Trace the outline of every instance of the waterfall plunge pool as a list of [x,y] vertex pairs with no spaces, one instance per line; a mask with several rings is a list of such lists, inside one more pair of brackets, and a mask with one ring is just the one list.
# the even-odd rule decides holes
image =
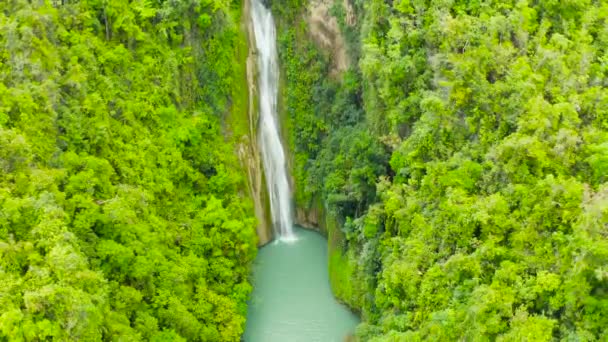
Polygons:
[[279,132],[280,122],[277,117],[277,102],[279,71],[274,20],[270,11],[261,0],[253,0],[250,13],[258,55],[259,85],[259,142],[269,197],[272,220],[279,241],[271,243],[260,250],[254,264],[253,277],[254,288],[248,311],[244,342],[342,342],[348,334],[353,332],[358,320],[346,307],[339,304],[331,293],[327,268],[327,241],[317,233],[299,228],[293,229],[290,194],[285,155]]
[[292,242],[272,242],[260,249],[254,265],[253,276],[254,289],[250,300],[244,337],[244,342],[344,342],[347,336],[353,333],[359,321],[358,317],[334,298],[330,288],[328,273],[327,241],[316,232],[296,227],[294,232],[298,241]]

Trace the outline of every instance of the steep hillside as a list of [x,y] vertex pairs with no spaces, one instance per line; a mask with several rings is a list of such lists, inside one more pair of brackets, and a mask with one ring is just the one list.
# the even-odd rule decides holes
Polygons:
[[608,336],[608,182],[608,4],[604,1],[380,1],[336,2],[329,7],[347,44],[351,68],[335,75],[335,55],[323,48],[307,20],[309,4],[295,1],[272,1],[276,13],[281,16],[280,41],[284,79],[284,105],[293,152],[297,204],[301,212],[322,213],[317,219],[330,236],[330,270],[335,293],[365,317],[357,335],[364,341],[430,340],[437,341],[466,340],[605,340]]
[[244,72],[236,59],[239,40],[240,1],[36,1],[12,0],[0,2],[0,255],[0,340],[155,341],[239,341],[244,325],[250,264],[256,253],[255,223],[251,201],[243,197],[244,179],[235,156],[235,144],[223,136],[222,122],[234,103]]

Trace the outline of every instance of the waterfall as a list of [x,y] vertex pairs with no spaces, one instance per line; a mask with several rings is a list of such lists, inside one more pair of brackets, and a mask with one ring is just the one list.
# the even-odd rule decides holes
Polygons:
[[272,221],[275,234],[280,240],[289,241],[296,240],[293,232],[292,211],[285,153],[281,141],[279,133],[279,121],[277,115],[278,84],[279,74],[275,27],[271,11],[261,2],[264,0],[252,0],[251,16],[257,49],[259,73],[258,77],[259,89],[259,108],[260,112],[259,133],[260,146],[270,202]]

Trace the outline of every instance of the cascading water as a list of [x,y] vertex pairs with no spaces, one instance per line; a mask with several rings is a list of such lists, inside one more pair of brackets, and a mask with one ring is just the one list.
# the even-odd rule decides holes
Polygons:
[[270,201],[271,213],[275,234],[280,240],[287,241],[295,240],[293,228],[290,194],[285,155],[279,134],[277,112],[278,82],[279,71],[276,44],[276,36],[274,22],[271,12],[262,2],[264,0],[252,0],[251,14],[257,48],[259,73],[259,107],[260,111],[259,134],[260,146]]

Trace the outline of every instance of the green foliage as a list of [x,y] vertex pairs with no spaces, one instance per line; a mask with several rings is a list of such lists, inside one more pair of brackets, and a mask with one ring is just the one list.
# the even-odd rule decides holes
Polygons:
[[[351,1],[357,12],[357,26],[345,26],[343,2],[335,1],[332,9],[354,54],[355,68],[337,79],[331,77],[323,54],[309,42],[305,27],[282,29],[281,57],[285,70],[285,99],[295,160],[298,205],[306,207],[308,199],[321,197],[329,213],[342,227],[340,234],[330,233],[332,285],[339,298],[361,311],[365,320],[356,333],[363,341],[444,341],[465,340],[536,341],[563,340],[582,341],[605,340],[608,315],[608,256],[607,147],[608,69],[608,4],[603,1],[429,1],[391,1]],[[351,30],[358,30],[359,36],[353,40]]]
[[[279,36],[279,52],[285,74],[286,86],[282,89],[290,144],[294,153],[294,174],[296,182],[296,205],[311,206],[314,197],[321,194],[332,203],[328,204],[331,210],[352,212],[359,211],[375,197],[375,179],[382,173],[387,162],[386,154],[378,142],[366,133],[366,127],[358,124],[363,118],[360,74],[355,70],[349,70],[339,78],[332,78],[327,76],[330,72],[329,56],[320,51],[313,43],[304,41],[307,33],[304,25],[285,29]],[[324,178],[331,179],[328,183],[323,183]],[[354,146],[351,141],[359,141]]]
[[247,299],[251,288],[247,280],[256,245],[251,204],[239,195],[244,182],[233,152],[235,147],[222,136],[221,122],[239,85],[232,61],[236,58],[240,2],[219,1],[15,1],[0,2],[0,285],[0,340],[65,340],[238,341],[243,330]]

